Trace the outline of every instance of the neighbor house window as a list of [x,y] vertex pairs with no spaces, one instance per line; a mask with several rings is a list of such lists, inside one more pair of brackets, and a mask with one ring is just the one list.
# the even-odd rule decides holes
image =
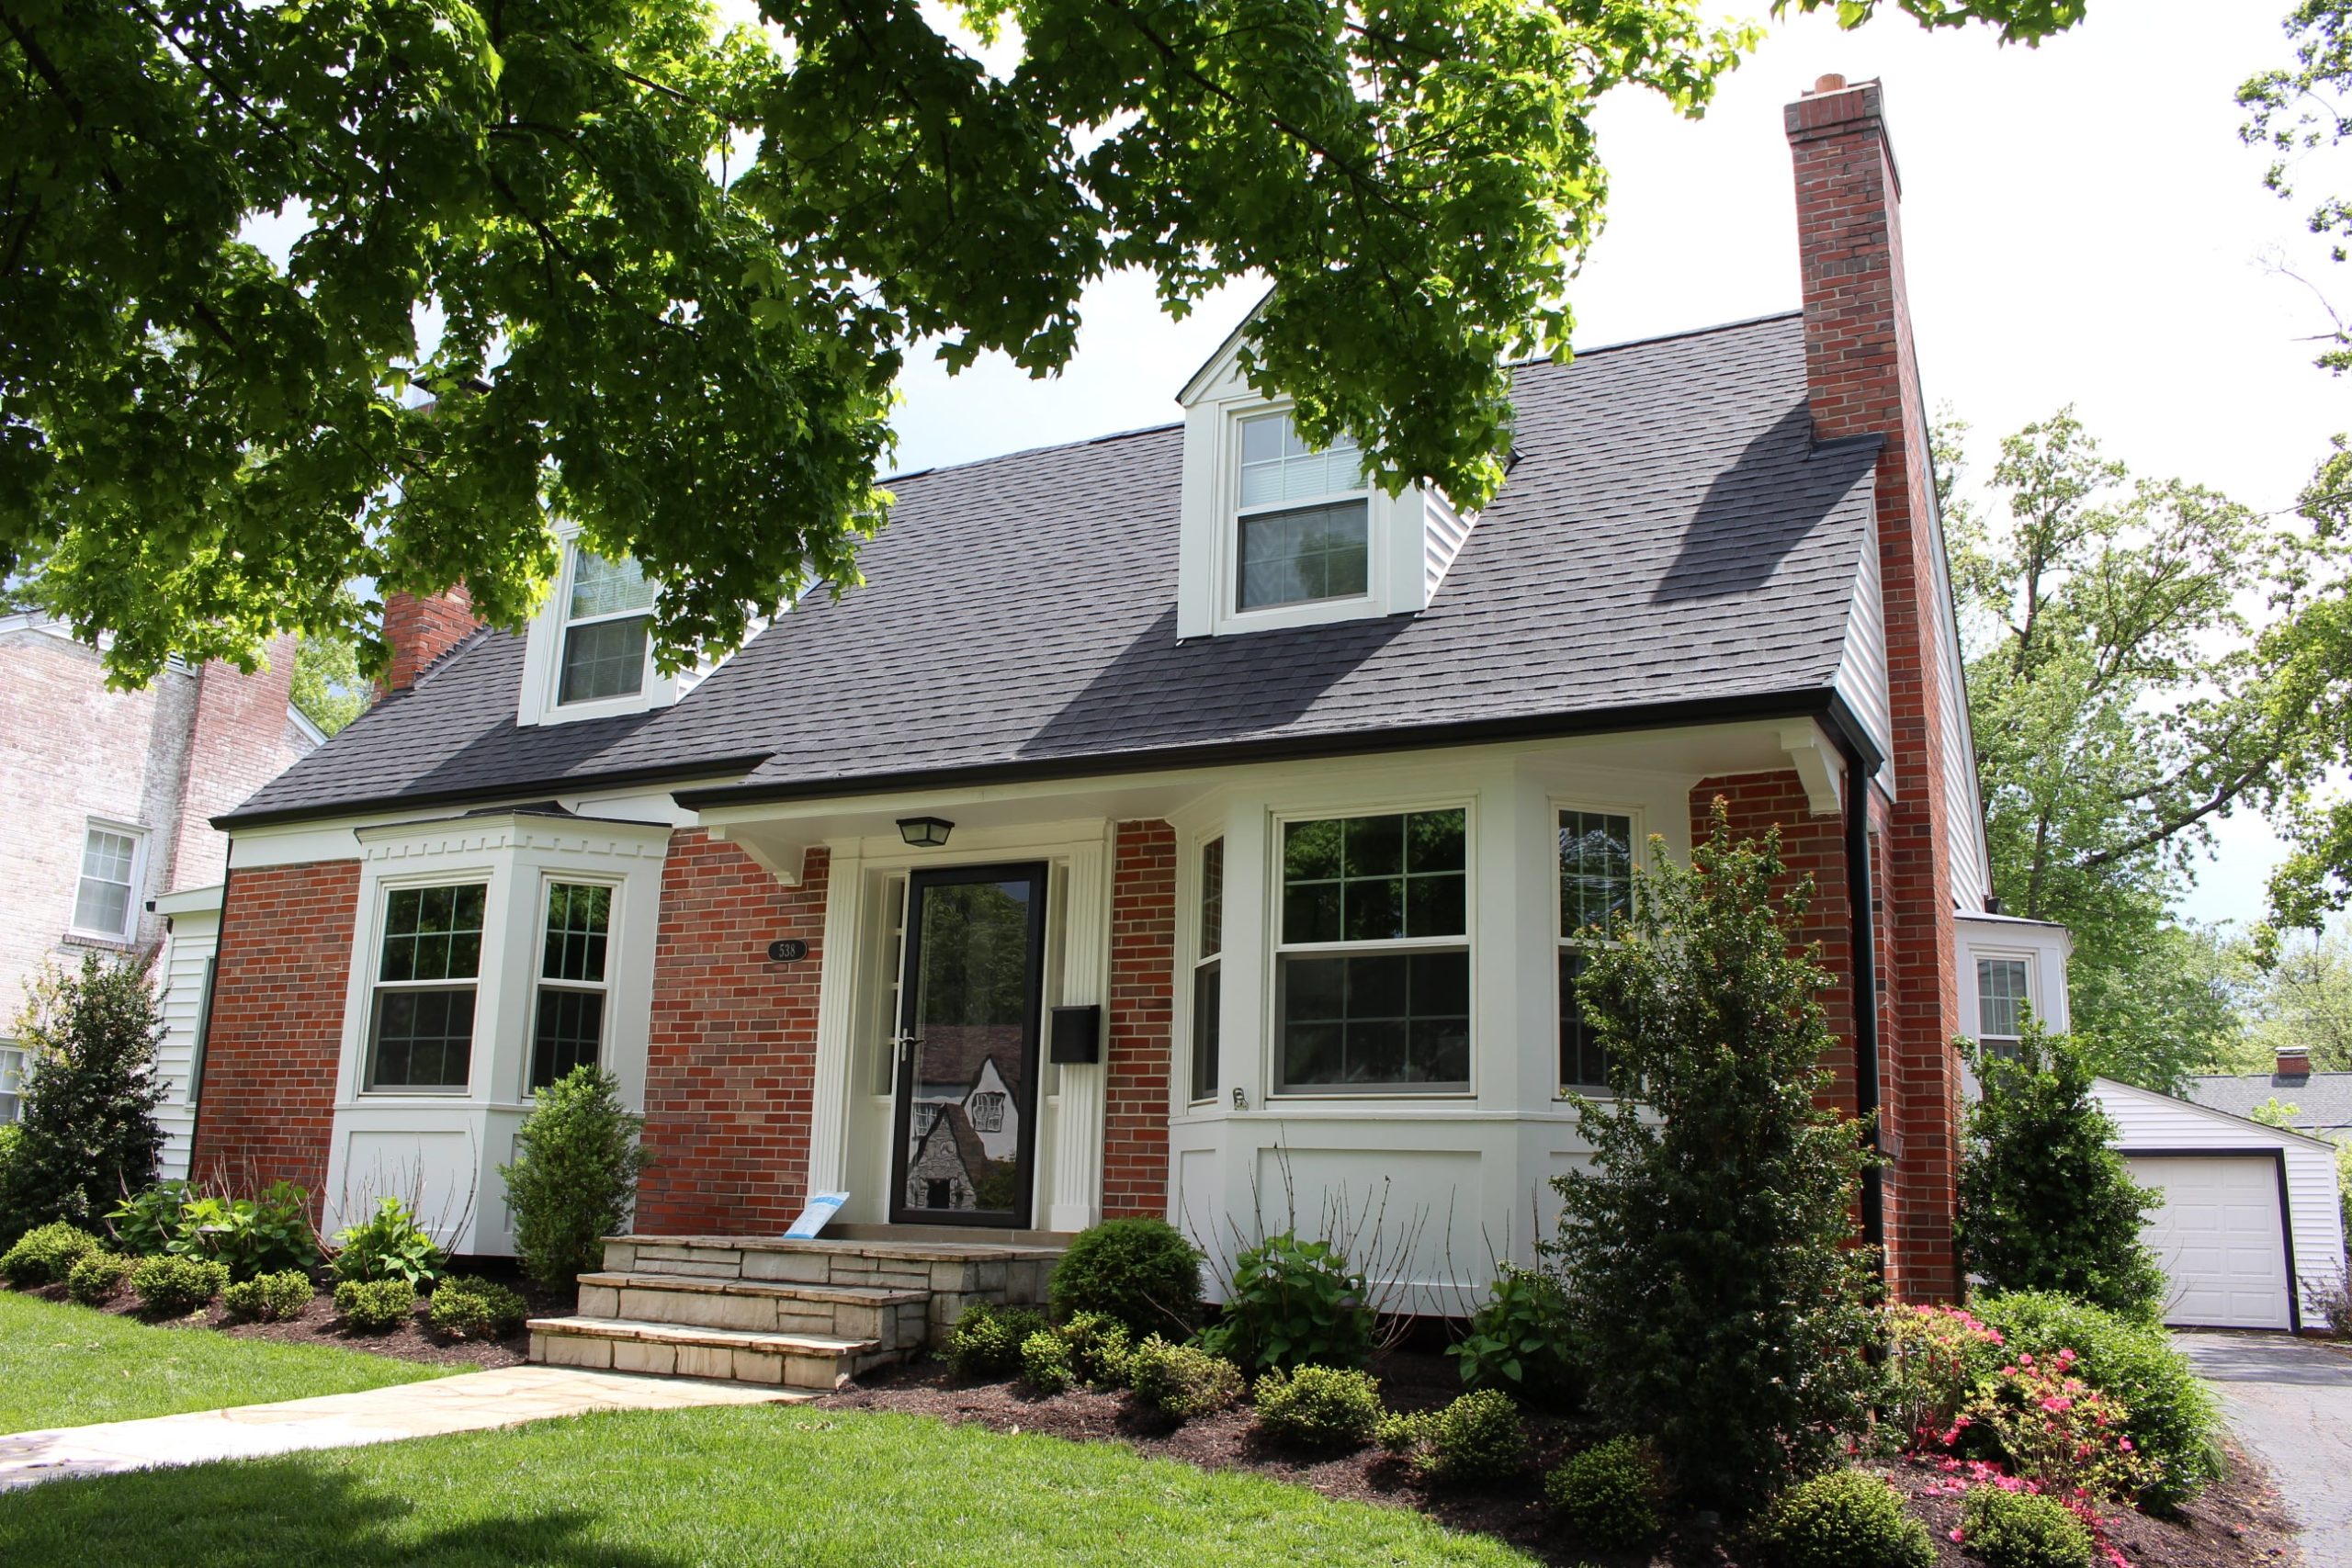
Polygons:
[[607,1005],[608,947],[613,889],[609,886],[557,882],[548,885],[528,1090],[545,1089],[580,1066],[600,1065]]
[[1191,1100],[1201,1100],[1214,1098],[1218,1090],[1221,996],[1221,955],[1224,844],[1221,838],[1208,841],[1202,849],[1197,956],[1193,977],[1192,1019]]
[[1362,597],[1369,592],[1368,496],[1360,449],[1347,437],[1317,451],[1302,441],[1286,412],[1241,420],[1237,550],[1237,606],[1249,611],[1330,599]]
[[21,1119],[23,1085],[26,1058],[23,1049],[11,1045],[0,1044],[0,1125],[14,1123]]
[[2028,964],[2024,959],[2007,957],[1980,957],[1975,961],[1979,1006],[1979,1043],[1994,1055],[2014,1059],[2030,1006],[2028,987]]
[[74,931],[124,942],[131,939],[135,924],[134,887],[143,835],[135,830],[92,824],[86,829],[73,919]]
[[1610,1058],[1595,1039],[1577,997],[1576,978],[1583,972],[1594,945],[1611,939],[1633,908],[1634,825],[1630,817],[1570,809],[1557,813],[1557,852],[1560,883],[1558,978],[1560,1081],[1563,1088],[1582,1090],[1607,1088]]
[[1469,1084],[1469,953],[1466,926],[1466,812],[1455,809],[1291,822],[1284,826],[1276,983],[1281,1088],[1292,1091],[1464,1090]]
[[477,884],[394,888],[388,893],[382,948],[373,998],[368,1087],[372,1089],[462,1090],[468,1086],[483,926],[485,886]]
[[637,695],[642,689],[654,589],[633,560],[609,561],[574,545],[571,579],[564,619],[559,703],[564,705]]

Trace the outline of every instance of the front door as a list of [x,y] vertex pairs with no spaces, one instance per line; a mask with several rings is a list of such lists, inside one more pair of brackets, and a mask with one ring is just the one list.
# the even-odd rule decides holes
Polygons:
[[1046,866],[1025,864],[916,872],[910,878],[897,1051],[894,1162],[890,1215],[892,1222],[1027,1227],[1031,1219],[1046,886]]

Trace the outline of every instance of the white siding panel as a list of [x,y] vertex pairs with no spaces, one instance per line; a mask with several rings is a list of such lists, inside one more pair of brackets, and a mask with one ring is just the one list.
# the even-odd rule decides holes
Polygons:
[[164,1098],[156,1113],[165,1137],[161,1173],[166,1179],[187,1177],[196,1112],[191,1081],[196,1042],[205,1002],[208,969],[218,945],[218,913],[209,912],[175,914],[164,957],[157,970],[161,1009],[167,1034],[158,1050],[158,1067],[164,1085]]
[[1432,487],[1423,490],[1426,598],[1433,598],[1467,536],[1475,520],[1461,517],[1448,499]]
[[[1892,759],[1893,753],[1883,572],[1874,518],[1865,536],[1839,663],[1833,683],[1883,754]],[[1891,763],[1882,775],[1892,788],[1893,772]]]

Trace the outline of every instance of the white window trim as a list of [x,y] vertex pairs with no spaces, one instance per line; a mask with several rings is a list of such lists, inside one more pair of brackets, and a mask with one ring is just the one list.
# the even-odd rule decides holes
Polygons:
[[[1270,816],[1264,881],[1265,934],[1261,990],[1262,1067],[1261,1092],[1268,1102],[1327,1101],[1346,1104],[1410,1100],[1464,1101],[1476,1099],[1483,1011],[1478,1005],[1478,823],[1476,799],[1465,795],[1399,805],[1381,804],[1334,808],[1277,811]],[[1457,951],[1469,954],[1469,1078],[1459,1086],[1403,1085],[1359,1089],[1316,1086],[1289,1087],[1283,1083],[1280,964],[1285,954],[1336,957],[1387,953],[1445,953]],[[1283,941],[1283,843],[1287,825],[1296,822],[1408,815],[1457,809],[1464,813],[1464,931],[1461,936],[1292,944]]]
[[651,639],[649,635],[644,676],[637,694],[569,704],[560,702],[565,636],[571,625],[591,625],[640,612],[619,612],[573,622],[567,615],[580,547],[578,524],[558,524],[553,530],[560,555],[559,568],[548,595],[527,629],[524,672],[519,686],[517,722],[526,726],[567,723],[639,713],[675,703],[684,685],[677,675],[661,675],[653,661]]
[[1970,945],[1966,980],[1975,1031],[1973,1037],[1980,1046],[1996,1043],[2011,1045],[2022,1040],[2023,1034],[1986,1034],[1983,1009],[1983,988],[1977,966],[1985,961],[2016,963],[2022,967],[2025,981],[2023,1000],[2029,1021],[2043,1020],[2039,955],[2034,950]]
[[1571,1092],[1590,1100],[1613,1100],[1613,1092],[1606,1086],[1574,1085],[1559,1081],[1560,1046],[1557,1023],[1568,999],[1561,993],[1557,953],[1573,946],[1589,948],[1593,944],[1573,939],[1565,927],[1557,838],[1561,814],[1571,811],[1625,818],[1629,822],[1635,866],[1646,865],[1649,837],[1647,808],[1638,804],[1604,802],[1584,797],[1547,797],[1545,847],[1547,857],[1547,888],[1553,931],[1554,957],[1552,961],[1554,1000],[1552,1039],[1552,1064],[1555,1100],[1565,1100]]
[[[85,834],[76,850],[73,899],[68,914],[67,934],[84,940],[127,946],[135,943],[142,904],[141,892],[146,881],[151,834],[147,828],[93,816],[85,819]],[[109,931],[85,927],[76,923],[89,836],[95,830],[131,838],[133,847],[124,924],[121,930]]]
[[[362,1098],[453,1100],[469,1096],[481,1066],[482,1018],[488,969],[492,962],[497,916],[495,877],[486,870],[469,873],[452,868],[449,872],[380,878],[377,886],[370,938],[366,950],[366,982],[356,1087]],[[476,999],[468,1045],[466,1084],[443,1086],[377,1085],[373,1083],[379,1000],[385,989],[449,989],[458,983],[455,980],[387,981],[379,978],[391,898],[398,892],[422,888],[475,886],[483,888],[483,915],[475,973],[469,981]]]
[[[554,868],[542,868],[537,883],[536,940],[531,954],[531,994],[526,1016],[526,1035],[521,1057],[521,1097],[526,1100],[537,1098],[532,1083],[537,1049],[539,1000],[545,990],[594,993],[602,997],[596,1066],[609,1073],[616,993],[616,972],[620,960],[627,885],[625,879],[596,874],[580,874]],[[548,932],[549,894],[556,886],[604,887],[609,891],[603,978],[595,981],[555,979],[545,975],[545,948]]]
[[1204,1096],[1193,1093],[1197,1076],[1195,1057],[1199,1042],[1198,987],[1200,972],[1212,962],[1219,967],[1221,1000],[1223,973],[1231,952],[1223,933],[1228,923],[1222,918],[1232,886],[1230,865],[1220,861],[1220,945],[1215,955],[1202,952],[1205,857],[1211,844],[1221,845],[1221,855],[1229,852],[1230,844],[1222,825],[1185,840],[1190,877],[1179,877],[1180,886],[1190,889],[1182,935],[1187,960],[1179,991],[1180,1035],[1183,1047],[1183,1077],[1180,1086],[1182,1104],[1189,1107],[1216,1106],[1225,1094],[1223,1081],[1230,1066],[1225,1053],[1220,1017],[1218,1079]]

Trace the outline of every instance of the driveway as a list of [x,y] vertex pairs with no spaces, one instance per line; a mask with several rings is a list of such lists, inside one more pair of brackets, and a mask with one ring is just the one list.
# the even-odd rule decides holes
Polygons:
[[2301,1524],[2301,1540],[2310,1568],[2352,1568],[2352,1357],[2322,1345],[2271,1334],[2191,1333],[2174,1337],[2215,1391],[2237,1438],[2269,1468],[2278,1485],[2287,1510]]

